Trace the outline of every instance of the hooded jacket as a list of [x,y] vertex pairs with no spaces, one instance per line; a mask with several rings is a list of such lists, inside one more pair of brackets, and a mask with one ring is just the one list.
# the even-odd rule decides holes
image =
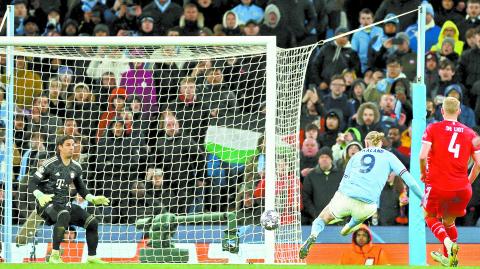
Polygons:
[[312,83],[318,86],[323,82],[329,83],[332,76],[336,74],[341,74],[346,69],[353,69],[357,75],[361,73],[360,62],[358,55],[351,47],[349,42],[343,47],[338,46],[336,42],[330,42],[322,47],[317,55],[314,56],[311,68],[309,74],[309,83]]
[[[449,86],[448,86],[445,91],[445,96],[448,96],[450,92],[455,91],[459,93],[460,97],[460,101],[461,105],[460,104],[461,113],[458,118],[458,121],[466,125],[471,128],[475,127],[477,125],[476,122],[476,118],[473,109],[463,104],[463,92],[462,87],[458,84],[453,84]],[[435,117],[439,121],[443,120],[443,116],[441,114],[441,104],[436,108]]]
[[140,68],[136,69],[133,65],[137,63],[130,63],[131,67],[128,71],[122,73],[122,77],[119,84],[121,88],[122,87],[126,89],[127,96],[133,95],[141,97],[142,103],[142,108],[144,111],[157,112],[158,110],[158,100],[155,88],[153,84],[153,72],[144,68],[144,63]]
[[[263,23],[260,27],[259,31],[259,35],[264,36],[276,36],[277,40],[277,46],[283,48],[291,48],[296,45],[295,36],[292,31],[289,25],[284,24],[280,23],[281,17],[280,12],[278,8],[275,4],[271,4],[267,6],[265,10]],[[275,23],[269,23],[269,14],[273,12],[276,14],[277,20]]]
[[[357,265],[383,265],[388,264],[388,260],[386,252],[382,248],[378,246],[373,245],[373,240],[371,232],[367,226],[363,224],[358,230],[353,233],[352,238],[352,249],[344,251],[341,258],[341,264]],[[361,247],[357,245],[355,239],[358,231],[366,231],[369,236],[368,243]]]
[[461,55],[463,51],[464,43],[464,42],[460,40],[460,34],[459,30],[457,26],[453,21],[447,20],[443,25],[440,31],[440,33],[438,37],[438,42],[434,45],[431,47],[431,51],[441,51],[442,44],[444,39],[445,39],[445,29],[448,28],[454,28],[455,30],[455,35],[452,37],[455,41],[454,51],[459,55]]
[[[227,36],[237,36],[241,35],[241,32],[239,26],[239,20],[238,16],[234,11],[230,10],[230,11],[225,12],[223,16],[222,23],[223,28],[222,30],[225,34]],[[229,14],[233,14],[235,17],[235,24],[233,28],[228,28],[227,25],[227,17]]]
[[338,133],[342,131],[344,127],[343,113],[340,110],[336,109],[332,109],[328,111],[325,118],[328,118],[330,114],[334,114],[339,120],[338,128],[336,129],[329,129],[327,126],[327,120],[324,121],[324,128],[325,132],[319,135],[317,139],[319,144],[319,147],[325,147],[323,146],[331,147],[336,144],[336,139],[338,135]]

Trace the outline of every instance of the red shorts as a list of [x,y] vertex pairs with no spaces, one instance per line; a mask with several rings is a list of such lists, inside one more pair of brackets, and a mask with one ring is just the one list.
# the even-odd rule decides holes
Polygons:
[[426,212],[430,215],[436,215],[437,219],[445,216],[450,217],[460,217],[466,215],[466,208],[471,198],[472,194],[472,189],[470,184],[468,187],[462,190],[452,191],[439,190],[439,189],[430,186],[426,186],[425,190],[425,194],[423,198],[423,207]]

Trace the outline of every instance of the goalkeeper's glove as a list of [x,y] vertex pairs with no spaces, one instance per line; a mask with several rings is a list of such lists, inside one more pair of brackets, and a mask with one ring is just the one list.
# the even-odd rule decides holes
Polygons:
[[45,194],[39,190],[35,190],[33,193],[35,197],[36,197],[39,202],[40,206],[43,207],[47,204],[52,201],[52,196],[53,198],[54,194]]
[[90,194],[89,194],[84,198],[89,202],[90,202],[94,205],[109,205],[110,202],[109,199],[104,196],[94,196]]

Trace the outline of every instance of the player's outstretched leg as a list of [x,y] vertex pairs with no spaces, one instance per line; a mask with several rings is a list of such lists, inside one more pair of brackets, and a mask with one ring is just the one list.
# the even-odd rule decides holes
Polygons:
[[340,232],[342,236],[345,236],[350,234],[354,232],[360,228],[363,223],[363,221],[361,221],[357,220],[352,217],[348,223],[344,226]]
[[[52,250],[51,255],[48,261],[50,263],[63,263],[63,261],[60,256],[60,245],[63,240],[65,231],[69,224],[70,220],[70,213],[66,210],[63,210],[59,211],[56,217],[56,223],[54,224],[53,231]],[[55,210],[50,213],[55,214],[56,212]]]
[[313,222],[310,236],[307,239],[302,245],[299,252],[299,258],[301,259],[305,259],[308,255],[310,249],[315,242],[318,236],[318,234],[324,230],[326,224],[336,218],[329,212],[328,205]]
[[440,263],[443,266],[448,267],[450,266],[450,262],[448,257],[444,256],[441,252],[437,251],[432,251],[430,254],[433,260]]

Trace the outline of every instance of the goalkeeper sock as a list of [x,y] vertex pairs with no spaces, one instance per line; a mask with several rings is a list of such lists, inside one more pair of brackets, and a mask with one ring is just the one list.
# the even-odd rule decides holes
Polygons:
[[443,224],[437,218],[431,217],[425,217],[425,220],[427,225],[430,229],[436,238],[443,244],[446,238],[448,238],[448,235]]
[[88,255],[91,256],[95,256],[98,244],[98,222],[95,217],[91,215],[88,219],[87,217],[86,226],[86,238],[88,249]]
[[312,235],[316,237],[317,237],[319,233],[323,231],[325,227],[325,222],[319,217],[318,217],[313,221],[312,225],[311,234]]
[[[451,224],[450,226],[445,226],[445,229],[448,236],[452,242],[456,242],[458,237],[458,233],[455,224]],[[445,246],[443,248],[444,252],[444,256],[447,256],[448,258],[448,252]]]

